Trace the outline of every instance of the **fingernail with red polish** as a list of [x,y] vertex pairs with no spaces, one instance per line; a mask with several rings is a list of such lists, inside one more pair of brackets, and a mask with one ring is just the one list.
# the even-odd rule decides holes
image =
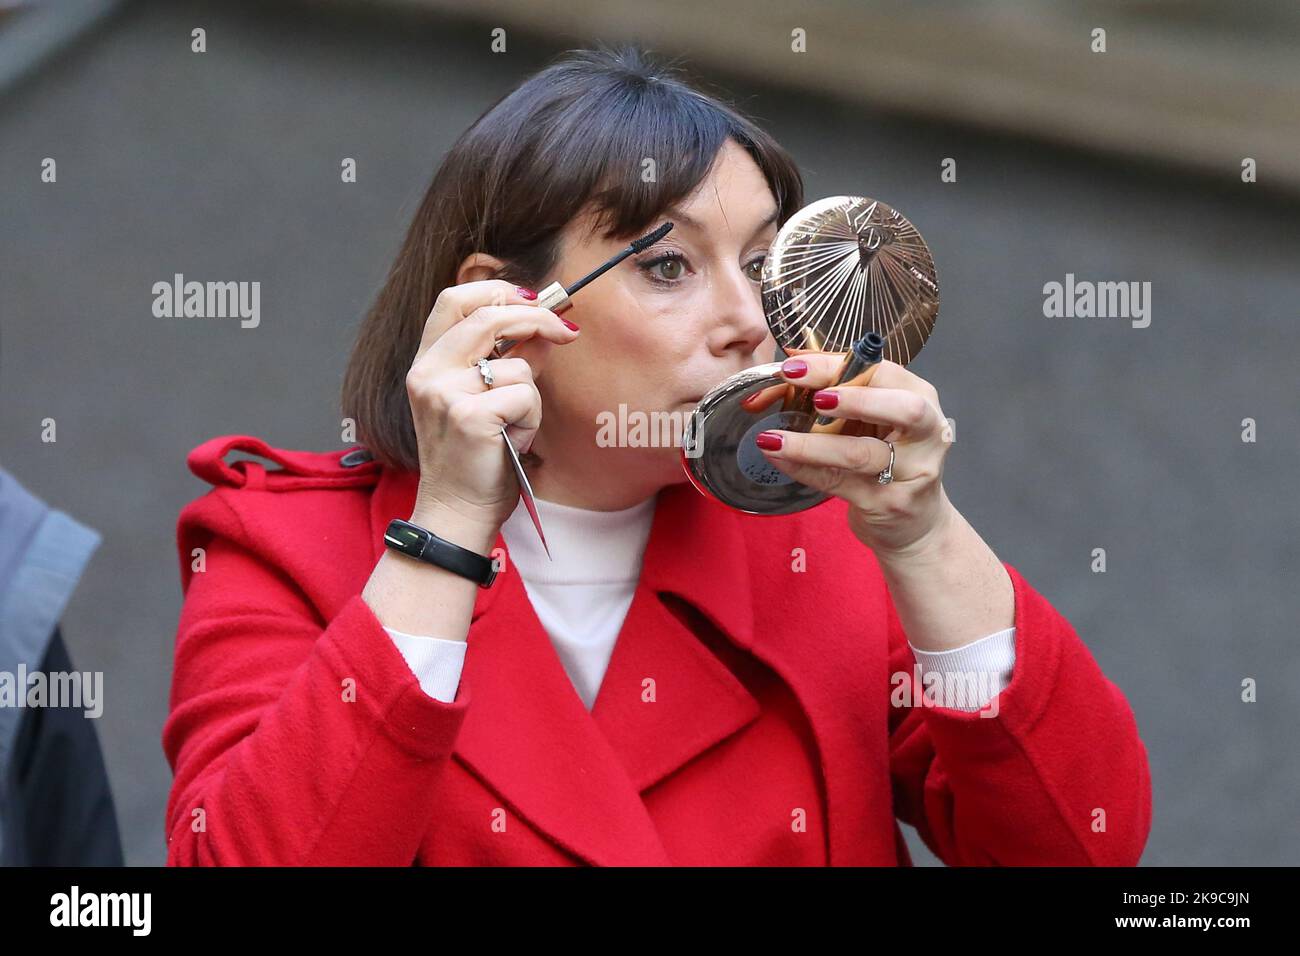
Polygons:
[[755,439],[757,445],[760,449],[777,451],[781,449],[783,440],[782,436],[773,432],[761,432]]
[[579,326],[572,322],[566,318],[562,318],[562,321],[566,327],[573,331],[579,331]]
[[822,409],[832,409],[836,407],[838,403],[838,393],[831,391],[817,391],[813,397],[813,402],[816,407]]
[[800,359],[786,359],[781,366],[781,370],[784,375],[791,378],[802,377],[807,371],[807,365],[805,361]]
[[515,292],[524,299],[533,300],[537,298],[537,293],[532,290],[522,287],[517,287]]

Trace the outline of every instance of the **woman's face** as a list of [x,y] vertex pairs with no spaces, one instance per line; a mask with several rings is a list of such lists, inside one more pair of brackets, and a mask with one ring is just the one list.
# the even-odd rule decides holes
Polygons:
[[[564,316],[580,326],[581,336],[571,344],[549,349],[543,371],[536,377],[543,402],[543,421],[533,449],[544,459],[533,488],[544,499],[605,510],[629,506],[664,486],[685,480],[680,463],[680,429],[703,394],[732,373],[773,359],[774,343],[761,308],[760,279],[764,257],[776,233],[777,202],[759,168],[741,147],[729,140],[719,152],[712,170],[694,194],[663,215],[676,225],[661,242],[626,260],[575,294]],[[586,235],[586,220],[571,225],[562,239],[557,279],[568,285],[626,246],[626,242]],[[633,427],[638,415],[644,418],[639,436]]]

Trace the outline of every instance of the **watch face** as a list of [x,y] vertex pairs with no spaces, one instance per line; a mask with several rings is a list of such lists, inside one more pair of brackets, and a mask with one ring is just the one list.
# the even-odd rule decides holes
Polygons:
[[387,528],[385,535],[385,542],[391,546],[408,553],[418,555],[422,552],[426,542],[426,535],[418,529],[406,524],[399,524],[395,522]]

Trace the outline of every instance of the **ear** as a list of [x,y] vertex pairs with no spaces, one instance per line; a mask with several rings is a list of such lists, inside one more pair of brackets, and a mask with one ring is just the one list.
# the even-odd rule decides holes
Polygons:
[[461,284],[472,281],[499,278],[506,268],[504,261],[485,253],[476,252],[466,257],[458,268],[456,276],[456,284]]

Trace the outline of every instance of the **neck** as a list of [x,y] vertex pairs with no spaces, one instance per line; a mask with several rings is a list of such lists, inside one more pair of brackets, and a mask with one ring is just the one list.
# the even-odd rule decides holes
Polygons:
[[548,459],[543,466],[529,472],[529,480],[536,498],[552,503],[594,511],[618,511],[630,508],[654,496],[662,488],[662,483],[634,482],[611,484],[597,480],[589,471],[578,474],[565,474]]
[[[610,460],[574,465],[575,458],[548,451],[539,437],[535,449],[543,464],[528,469],[528,477],[536,498],[557,504],[595,511],[618,511],[630,508],[654,496],[672,481],[665,481],[660,469],[650,465],[640,468],[614,467],[628,463]],[[616,458],[620,456],[618,450],[610,450]]]

